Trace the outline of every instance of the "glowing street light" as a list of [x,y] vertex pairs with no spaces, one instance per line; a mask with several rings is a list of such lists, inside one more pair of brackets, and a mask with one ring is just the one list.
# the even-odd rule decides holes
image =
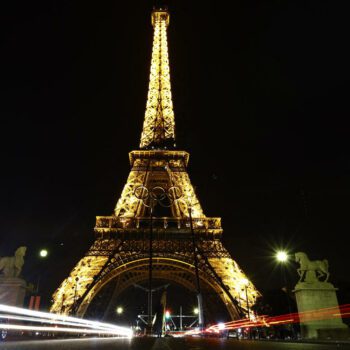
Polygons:
[[[277,261],[283,265],[281,267],[282,271],[283,281],[285,285],[285,294],[289,312],[290,315],[291,313],[291,307],[289,298],[288,293],[287,280],[285,268],[287,267],[285,263],[287,263],[289,258],[288,254],[286,251],[280,250],[278,251],[277,251],[275,256]],[[295,337],[295,333],[293,325],[289,325],[291,326],[292,336],[293,339]]]
[[[35,294],[31,296],[31,302],[36,303],[37,306],[35,307],[39,307],[40,303],[40,297],[38,296],[40,283],[42,271],[42,265],[44,264],[43,261],[39,261],[38,264],[40,267],[38,270],[37,277],[37,281],[35,289],[33,290],[33,294]],[[42,249],[39,251],[39,255],[40,259],[46,259],[48,255],[48,250],[46,249]]]
[[42,258],[46,258],[48,255],[48,250],[44,249],[41,249],[39,253],[39,256]]
[[117,307],[116,311],[118,315],[121,315],[122,314],[124,310],[123,311],[123,307],[119,306],[120,307]]
[[277,251],[276,256],[276,258],[278,262],[282,262],[283,263],[288,261],[288,255],[286,251]]
[[165,318],[168,319],[170,318],[170,311],[167,310],[165,313]]
[[199,313],[199,309],[198,308],[194,308],[193,313],[197,315]]

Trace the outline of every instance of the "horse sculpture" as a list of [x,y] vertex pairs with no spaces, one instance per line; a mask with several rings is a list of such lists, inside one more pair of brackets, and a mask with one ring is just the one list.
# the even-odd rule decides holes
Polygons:
[[315,282],[320,281],[320,277],[326,276],[323,282],[327,282],[329,277],[329,273],[328,269],[329,267],[328,260],[325,259],[321,261],[320,260],[310,261],[306,253],[302,252],[297,252],[299,253],[295,253],[295,261],[300,264],[300,268],[296,269],[300,277],[298,282],[301,282],[305,280],[308,282]]
[[1,257],[0,260],[0,272],[2,271],[3,275],[6,277],[19,277],[20,274],[22,270],[22,268],[24,264],[24,258],[26,251],[27,248],[24,246],[20,246],[16,251],[14,256],[10,257]]

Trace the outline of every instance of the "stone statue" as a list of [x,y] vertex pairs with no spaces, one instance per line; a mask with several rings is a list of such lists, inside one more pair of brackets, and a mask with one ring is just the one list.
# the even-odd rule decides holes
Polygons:
[[14,256],[10,257],[1,257],[0,260],[0,273],[2,270],[2,274],[6,277],[19,277],[20,274],[22,270],[22,268],[24,264],[24,258],[26,251],[27,247],[23,246],[20,246],[16,251]]
[[[310,261],[306,253],[302,252],[296,252],[295,255],[295,261],[300,264],[300,268],[296,269],[300,277],[298,282],[310,282],[308,283],[317,282],[328,282],[329,277],[328,264],[328,260],[325,259],[321,261],[320,260]],[[324,276],[326,276],[323,281],[319,280]]]
[[[295,254],[295,260],[301,265],[297,270],[300,278],[294,290],[298,311],[300,324],[301,336],[304,339],[332,339],[336,340],[343,339],[349,339],[350,335],[347,326],[343,323],[336,293],[337,289],[332,284],[328,282],[329,277],[329,273],[328,269],[329,265],[327,260],[320,260],[310,261],[304,252],[299,252]],[[325,317],[322,310],[326,309],[333,315],[330,317]]]

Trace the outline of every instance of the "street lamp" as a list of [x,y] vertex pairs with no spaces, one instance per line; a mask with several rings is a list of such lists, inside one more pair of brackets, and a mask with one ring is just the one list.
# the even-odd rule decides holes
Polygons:
[[281,269],[283,277],[283,281],[287,289],[287,284],[285,270],[285,265],[288,263],[289,255],[285,250],[279,250],[275,253],[275,257],[277,261],[277,262],[281,264]]
[[194,308],[193,313],[197,315],[198,315],[199,311],[198,308]]
[[289,255],[285,250],[280,250],[275,253],[275,257],[277,261],[277,262],[281,264],[281,269],[283,277],[283,281],[285,285],[286,289],[287,287],[287,283],[285,269],[285,265],[288,263]]
[[[39,256],[42,260],[43,259],[47,258],[48,254],[48,250],[46,249],[41,249],[39,252]],[[40,279],[41,281],[41,275],[40,273],[42,269],[41,268],[41,262],[39,263],[40,267],[37,282],[36,290],[35,291],[37,295],[39,291]]]
[[283,263],[287,262],[289,257],[287,252],[282,250],[280,250],[276,252],[276,260],[281,263]]
[[42,258],[46,258],[48,255],[48,250],[46,249],[41,249],[39,253],[39,256]]
[[[288,294],[287,281],[285,269],[285,265],[288,264],[289,256],[288,252],[287,252],[283,250],[280,250],[276,252],[275,257],[277,261],[277,262],[281,264],[281,270],[283,278],[283,281],[285,285],[286,300],[287,302],[289,314],[291,314],[291,307],[289,298]],[[290,325],[291,327],[293,339],[295,335],[293,325]]]
[[122,314],[124,310],[123,311],[123,307],[119,306],[120,307],[117,307],[116,311],[118,315],[121,315]]
[[39,294],[39,289],[41,280],[41,276],[43,272],[43,263],[42,261],[46,259],[48,255],[48,250],[46,249],[42,249],[38,252],[38,256],[40,259],[37,264],[37,280],[36,285],[33,289],[32,294],[30,298],[29,305],[29,309],[33,309],[39,311],[40,307],[41,298]]

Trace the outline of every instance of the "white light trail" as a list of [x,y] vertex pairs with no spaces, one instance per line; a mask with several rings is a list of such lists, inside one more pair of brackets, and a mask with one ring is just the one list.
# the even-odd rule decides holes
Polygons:
[[[5,314],[0,314],[0,318],[5,319],[16,320],[34,322],[41,323],[45,323],[57,325],[57,324],[62,325],[69,326],[82,327],[86,327],[86,325],[82,325],[78,323],[65,321],[49,320],[48,319],[31,317],[17,316]],[[92,327],[94,328],[103,330],[107,330],[110,328],[95,326],[97,327]],[[0,330],[1,328],[1,323],[0,325]]]
[[55,321],[69,321],[75,323],[91,326],[104,327],[109,329],[113,328],[114,329],[126,329],[128,328],[118,326],[111,324],[103,323],[96,321],[92,321],[74,317],[68,316],[37,311],[26,309],[0,304],[0,312],[2,311],[11,313],[16,314],[25,315],[44,318],[45,319],[49,319]]
[[99,330],[79,328],[58,327],[46,326],[31,326],[19,325],[5,324],[1,324],[1,329],[13,330],[30,331],[54,332],[58,332],[77,333],[81,334],[82,333],[90,334],[123,335],[126,337],[130,337],[129,336],[128,334],[122,334],[118,331],[109,330],[111,331],[103,330]]
[[[0,315],[0,318],[15,319],[25,321],[37,322],[70,326],[91,328],[91,334],[110,334],[117,335],[117,334],[129,337],[132,337],[132,330],[128,328],[117,326],[112,324],[104,323],[62,315],[55,314],[31,310],[0,304],[0,312],[5,312],[11,314],[19,315],[21,316],[7,315]],[[32,326],[24,326],[18,325],[0,324],[0,329],[21,329],[15,327],[34,327]],[[45,327],[52,331],[59,331],[56,329],[75,329],[75,328],[62,328],[53,326],[51,327]],[[77,328],[76,329],[80,329],[80,333],[88,333],[85,329]],[[74,331],[66,331],[70,333]],[[24,316],[30,316],[28,317],[22,317]]]

